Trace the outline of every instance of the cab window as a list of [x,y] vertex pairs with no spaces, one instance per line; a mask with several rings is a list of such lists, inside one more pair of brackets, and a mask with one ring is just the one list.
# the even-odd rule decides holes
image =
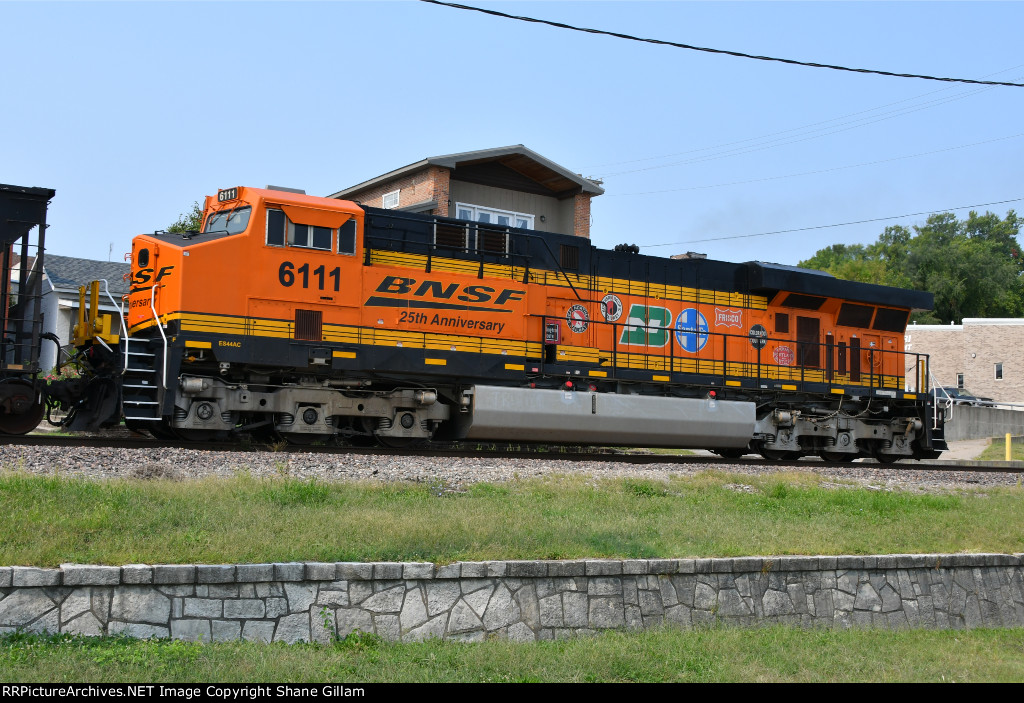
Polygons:
[[282,210],[267,209],[266,244],[270,246],[309,248],[330,251],[332,245],[333,229],[324,227],[294,223],[290,221]]
[[344,223],[339,229],[338,246],[338,254],[354,255],[356,252],[356,220],[353,218]]
[[203,229],[203,233],[226,233],[230,235],[241,233],[246,229],[251,215],[251,207],[247,206],[228,210],[223,210],[213,213],[207,218],[206,225]]

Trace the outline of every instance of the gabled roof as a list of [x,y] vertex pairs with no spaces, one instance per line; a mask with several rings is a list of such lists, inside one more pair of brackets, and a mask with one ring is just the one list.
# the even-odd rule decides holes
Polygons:
[[[44,262],[45,274],[55,288],[77,291],[80,286],[87,285],[93,280],[106,279],[111,293],[116,296],[128,292],[129,284],[124,279],[124,274],[130,273],[130,264],[119,262],[108,262],[46,254]],[[101,284],[101,296],[104,291]]]
[[404,175],[432,166],[452,169],[454,178],[459,179],[459,170],[478,174],[481,168],[495,165],[506,168],[531,181],[547,194],[558,197],[575,192],[583,192],[599,195],[605,191],[595,182],[571,171],[520,144],[511,146],[429,157],[334,193],[327,197],[345,198],[352,194]]

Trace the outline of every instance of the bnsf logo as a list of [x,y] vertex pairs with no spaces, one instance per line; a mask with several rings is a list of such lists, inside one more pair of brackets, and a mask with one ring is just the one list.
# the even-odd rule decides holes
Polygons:
[[[418,283],[416,279],[391,276],[386,276],[376,288],[376,292],[403,295],[440,300],[455,300],[477,304],[492,302],[498,306],[509,302],[522,300],[527,291],[515,289],[504,289],[499,292],[494,288],[482,285],[463,286],[458,283],[445,284],[437,281],[425,280]],[[367,304],[375,304],[371,301],[391,300],[374,297]]]
[[[143,285],[152,281],[154,283],[158,282],[163,278],[169,275],[174,266],[162,267],[158,272],[151,268],[144,268],[137,271],[132,280],[133,285]],[[152,275],[156,273],[155,277]]]

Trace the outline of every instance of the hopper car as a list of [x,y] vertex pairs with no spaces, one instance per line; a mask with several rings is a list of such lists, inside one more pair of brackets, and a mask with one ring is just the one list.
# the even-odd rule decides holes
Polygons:
[[602,250],[581,237],[371,207],[284,190],[232,187],[206,198],[201,231],[137,235],[131,248],[131,286],[120,315],[98,314],[99,283],[83,291],[73,353],[83,377],[52,388],[50,403],[68,412],[63,422],[71,431],[119,424],[160,437],[215,439],[249,435],[305,443],[338,439],[399,445],[435,440],[488,440],[710,449],[728,457],[753,452],[775,459],[815,455],[828,460],[934,458],[945,448],[941,420],[928,389],[927,356],[906,352],[903,335],[911,311],[932,308],[931,294],[836,279],[825,273],[761,262],[729,263],[695,256],[679,259],[640,255],[634,245]]

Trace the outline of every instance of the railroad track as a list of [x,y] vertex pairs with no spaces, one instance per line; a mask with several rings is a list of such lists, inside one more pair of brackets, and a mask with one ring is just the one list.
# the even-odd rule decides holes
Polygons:
[[313,445],[170,441],[119,433],[84,436],[23,435],[0,437],[0,445],[79,448],[144,449],[187,449],[205,451],[304,453],[343,455],[373,455],[451,458],[472,458],[479,457],[537,459],[572,462],[615,462],[639,465],[701,464],[710,466],[790,466],[796,468],[812,468],[854,466],[896,470],[905,469],[917,471],[956,471],[1005,474],[1024,473],[1024,461],[992,462],[934,460],[929,462],[908,461],[884,464],[869,459],[850,464],[834,464],[812,457],[797,460],[769,461],[752,455],[736,459],[727,459],[707,454],[669,454],[647,453],[641,450],[625,450],[602,448],[586,451],[576,447],[553,447],[546,445],[510,445],[506,443],[478,443],[447,446],[434,443],[419,448],[360,447],[337,445]]

